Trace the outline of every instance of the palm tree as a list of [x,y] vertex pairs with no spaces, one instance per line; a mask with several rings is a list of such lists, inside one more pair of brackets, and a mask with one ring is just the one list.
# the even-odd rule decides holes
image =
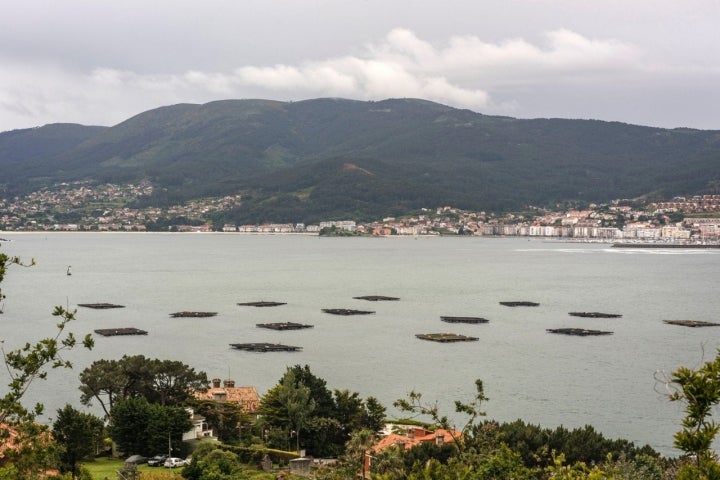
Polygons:
[[346,463],[350,466],[355,467],[355,471],[361,470],[363,479],[366,478],[367,463],[366,459],[369,451],[375,443],[375,434],[370,430],[366,429],[362,429],[352,433],[350,438],[346,444],[345,456]]

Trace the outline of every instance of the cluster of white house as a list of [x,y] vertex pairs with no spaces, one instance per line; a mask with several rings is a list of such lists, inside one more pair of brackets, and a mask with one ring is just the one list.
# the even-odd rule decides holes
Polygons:
[[555,226],[508,224],[485,224],[480,227],[478,234],[492,236],[520,236],[543,237],[578,238],[589,239],[607,239],[611,240],[622,239],[655,240],[665,239],[673,241],[690,239],[692,230],[675,225],[658,227],[646,224],[630,224],[621,229],[614,227],[586,226],[579,225],[571,226]]
[[[601,226],[594,222],[579,222],[574,224],[542,225],[519,223],[495,223],[469,222],[460,227],[450,224],[440,225],[444,230],[460,232],[461,227],[465,234],[483,236],[515,236],[610,240],[681,241],[688,241],[693,239],[720,240],[720,218],[687,218],[681,224],[657,225],[646,222],[627,223],[623,228]],[[327,221],[317,225],[287,224],[246,225],[238,227],[227,225],[222,229],[227,232],[258,233],[316,233],[323,228],[334,227],[338,229],[383,235],[437,235],[437,231],[432,228],[438,225],[417,224],[413,225],[399,222],[363,225],[352,221]]]

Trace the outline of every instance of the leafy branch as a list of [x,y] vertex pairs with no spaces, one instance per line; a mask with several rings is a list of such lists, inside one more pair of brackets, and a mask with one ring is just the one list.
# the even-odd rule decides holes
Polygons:
[[464,447],[462,439],[478,418],[487,415],[480,409],[481,403],[488,400],[484,393],[484,389],[482,380],[476,378],[475,382],[476,392],[474,399],[468,403],[464,403],[458,400],[455,401],[455,413],[467,415],[467,419],[464,425],[460,430],[461,436],[456,435],[457,430],[450,422],[447,415],[441,415],[439,409],[437,401],[433,403],[424,402],[422,398],[422,394],[414,391],[410,392],[406,399],[398,399],[392,404],[397,408],[404,412],[413,413],[415,417],[420,416],[429,416],[435,426],[448,431],[458,448],[462,450]]

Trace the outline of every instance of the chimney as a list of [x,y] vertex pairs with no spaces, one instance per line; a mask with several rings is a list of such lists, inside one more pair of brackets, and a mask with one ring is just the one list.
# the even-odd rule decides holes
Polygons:
[[212,387],[215,388],[220,388],[221,382],[222,381],[218,378],[213,378],[212,381]]
[[223,386],[226,388],[234,388],[235,384],[235,381],[230,379],[228,379],[223,382]]

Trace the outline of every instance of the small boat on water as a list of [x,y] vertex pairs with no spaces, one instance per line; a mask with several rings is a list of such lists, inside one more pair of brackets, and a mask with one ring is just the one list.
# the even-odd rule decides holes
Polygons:
[[69,276],[71,276],[72,275],[71,266],[68,266],[66,271],[66,275]]

